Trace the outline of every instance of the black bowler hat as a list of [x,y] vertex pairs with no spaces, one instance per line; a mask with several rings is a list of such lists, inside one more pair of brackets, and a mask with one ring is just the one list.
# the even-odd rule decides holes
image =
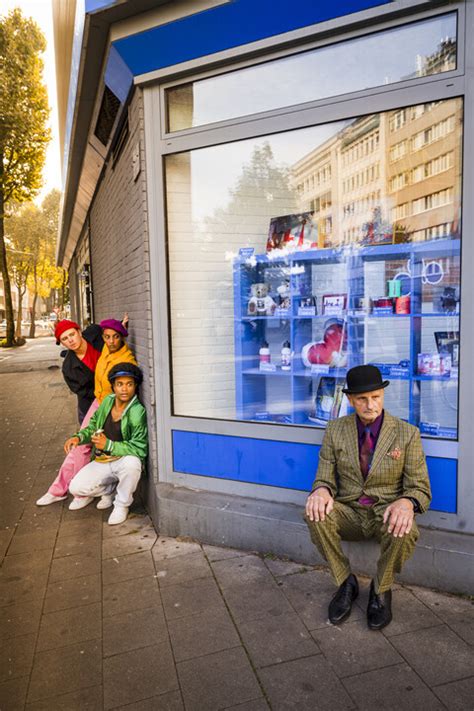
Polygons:
[[345,394],[356,394],[374,391],[387,387],[389,384],[389,380],[383,381],[380,370],[376,366],[370,365],[362,365],[351,368],[346,374],[347,387],[342,389]]

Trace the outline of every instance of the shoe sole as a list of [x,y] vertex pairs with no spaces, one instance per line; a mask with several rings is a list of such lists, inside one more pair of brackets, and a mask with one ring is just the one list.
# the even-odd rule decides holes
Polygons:
[[367,622],[368,628],[371,630],[375,631],[379,631],[389,625],[392,620],[392,616],[390,619],[382,624],[378,625],[374,625]]

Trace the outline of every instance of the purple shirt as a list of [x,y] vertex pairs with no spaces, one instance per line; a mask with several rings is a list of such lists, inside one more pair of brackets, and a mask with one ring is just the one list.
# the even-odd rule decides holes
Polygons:
[[[369,425],[364,425],[357,415],[356,419],[358,434],[359,456],[366,429],[370,430],[372,445],[372,452],[374,452],[377,444],[378,439],[383,422],[384,412],[383,412]],[[358,502],[365,506],[372,506],[375,501],[374,499],[363,494],[359,499]]]

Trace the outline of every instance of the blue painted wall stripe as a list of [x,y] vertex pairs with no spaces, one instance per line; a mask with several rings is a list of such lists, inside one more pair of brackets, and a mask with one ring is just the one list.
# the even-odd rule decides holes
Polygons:
[[317,2],[313,0],[263,0],[234,0],[229,3],[206,10],[116,41],[115,46],[135,76],[141,74],[284,33],[314,24],[392,2],[392,0],[334,0],[330,2]]
[[[173,467],[174,471],[183,473],[305,491],[310,491],[316,470],[320,445],[315,445],[202,433],[197,433],[175,430],[173,434]],[[432,510],[455,513],[457,498],[457,460],[428,456],[427,460],[433,494]]]

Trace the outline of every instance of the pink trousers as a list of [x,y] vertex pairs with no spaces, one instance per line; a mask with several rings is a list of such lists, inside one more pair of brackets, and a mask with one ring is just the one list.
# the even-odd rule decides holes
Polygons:
[[[47,492],[55,496],[63,496],[67,494],[69,485],[74,476],[85,466],[90,462],[92,446],[90,443],[73,448],[67,455],[60,469],[56,478]],[[88,424],[92,416],[98,408],[99,404],[95,398],[86,414],[82,423],[81,427],[85,428]]]

